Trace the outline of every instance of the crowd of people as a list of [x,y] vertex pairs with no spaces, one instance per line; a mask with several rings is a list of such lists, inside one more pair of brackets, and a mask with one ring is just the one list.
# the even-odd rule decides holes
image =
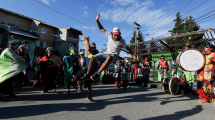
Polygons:
[[[41,86],[43,87],[42,94],[47,93],[50,88],[53,88],[52,92],[56,92],[56,88],[64,85],[67,90],[67,94],[70,94],[70,87],[72,86],[78,91],[73,94],[83,94],[83,86],[88,89],[88,95],[86,100],[92,101],[92,87],[91,83],[101,79],[100,78],[101,74],[103,74],[102,83],[115,83],[119,89],[121,85],[126,90],[129,85],[129,80],[133,80],[137,81],[138,85],[142,87],[149,81],[149,76],[151,67],[151,63],[148,61],[148,57],[145,57],[143,61],[138,61],[136,56],[127,45],[125,41],[121,36],[120,28],[114,27],[111,32],[106,31],[103,27],[99,21],[100,14],[98,13],[96,20],[98,27],[108,38],[107,50],[101,54],[96,48],[96,44],[94,42],[90,42],[88,37],[83,38],[87,44],[87,50],[89,53],[87,57],[84,57],[84,53],[82,51],[78,56],[78,51],[73,47],[69,48],[70,54],[60,57],[55,55],[53,47],[49,47],[44,51],[46,55],[37,58],[36,64],[33,70],[33,68],[28,52],[27,42],[23,40],[22,45],[18,46],[18,40],[12,40],[9,44],[9,48],[6,49],[11,51],[10,52],[19,56],[26,64],[26,68],[0,83],[0,91],[1,93],[9,95],[10,98],[15,98],[13,83],[15,84],[15,90],[19,90],[22,85],[28,85],[29,81],[29,74],[31,71],[35,71],[34,77],[35,81],[33,85],[34,87]],[[214,102],[213,84],[212,82],[214,71],[215,59],[215,55],[213,51],[213,44],[207,44],[204,49],[204,55],[206,62],[204,66],[201,70],[197,71],[198,75],[197,79],[198,81],[198,87],[197,92],[200,98],[200,103],[209,102]],[[161,81],[163,84],[166,77],[165,76],[170,68],[172,71],[171,76],[178,79],[180,91],[182,93],[186,93],[189,87],[188,81],[186,79],[185,73],[181,70],[179,70],[177,65],[173,65],[169,68],[168,63],[163,54],[160,58],[157,70],[161,69]],[[131,64],[126,63],[120,59],[119,54],[122,49],[127,49],[133,58],[131,61]],[[138,69],[141,62],[142,66],[140,70],[144,76],[142,78],[138,78]],[[107,67],[111,64],[115,64],[115,68],[113,72]],[[1,53],[1,57],[5,57],[5,53]],[[4,50],[0,49],[0,53]]]

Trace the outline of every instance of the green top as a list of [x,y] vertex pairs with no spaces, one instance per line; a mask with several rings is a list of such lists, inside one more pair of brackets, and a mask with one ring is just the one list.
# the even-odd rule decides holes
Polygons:
[[40,71],[40,65],[36,65],[35,67],[35,71],[36,70]]
[[127,72],[123,72],[123,81],[128,81],[128,76]]

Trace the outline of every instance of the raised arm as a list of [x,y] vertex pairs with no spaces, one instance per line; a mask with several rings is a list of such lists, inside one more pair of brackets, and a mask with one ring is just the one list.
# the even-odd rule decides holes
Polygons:
[[92,48],[90,46],[89,42],[89,38],[88,37],[84,37],[84,40],[88,41],[87,42],[87,50],[90,52],[92,52]]
[[100,23],[99,20],[100,14],[99,12],[96,18],[96,21],[99,29],[104,33],[106,34],[106,31]]

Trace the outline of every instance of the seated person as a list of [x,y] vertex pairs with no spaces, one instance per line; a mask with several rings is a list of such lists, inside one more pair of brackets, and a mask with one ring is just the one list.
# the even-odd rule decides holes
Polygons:
[[172,71],[172,75],[174,78],[178,78],[179,82],[179,89],[182,94],[186,93],[188,89],[189,85],[186,79],[186,77],[183,71],[179,70],[178,71],[178,66],[176,65],[174,65],[170,68],[174,71]]

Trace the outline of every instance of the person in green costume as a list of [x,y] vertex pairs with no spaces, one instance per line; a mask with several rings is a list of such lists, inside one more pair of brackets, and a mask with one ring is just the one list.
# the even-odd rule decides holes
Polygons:
[[70,56],[65,56],[63,59],[63,68],[65,75],[64,80],[64,84],[67,89],[68,89],[67,94],[71,93],[70,92],[70,87],[71,81],[73,70],[73,62],[76,58],[77,60],[77,57],[73,55],[75,51],[73,48],[68,49],[70,50]]

